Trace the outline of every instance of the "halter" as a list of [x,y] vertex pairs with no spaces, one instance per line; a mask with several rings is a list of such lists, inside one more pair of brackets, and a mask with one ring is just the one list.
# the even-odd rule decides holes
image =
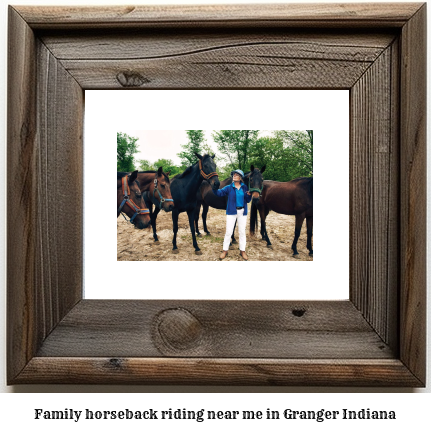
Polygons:
[[205,180],[207,180],[214,176],[218,176],[219,175],[215,172],[213,172],[209,174],[207,174],[203,171],[202,164],[201,160],[199,158],[199,165],[200,173]]
[[[263,185],[261,189],[257,188],[249,188],[249,192],[258,192],[260,196],[262,193],[263,187]],[[250,186],[250,181],[251,175],[248,178],[248,182]]]
[[[174,200],[172,199],[168,199],[164,198],[158,189],[157,186],[158,181],[157,180],[157,175],[156,173],[156,178],[154,179],[154,183],[153,198],[156,199],[159,201],[159,209],[162,209],[162,206],[164,202],[174,202]],[[159,196],[159,198],[157,199],[155,196],[155,192],[157,192]]]
[[256,188],[251,188],[250,187],[249,192],[258,192],[259,194],[260,195],[261,195],[263,188],[262,189]]
[[124,197],[124,198],[117,212],[118,212],[119,215],[126,203],[131,209],[135,211],[135,212],[130,220],[131,224],[135,218],[138,214],[148,214],[149,210],[138,207],[131,198],[129,198],[130,193],[130,189],[128,183],[128,175],[127,175],[122,178],[122,190]]

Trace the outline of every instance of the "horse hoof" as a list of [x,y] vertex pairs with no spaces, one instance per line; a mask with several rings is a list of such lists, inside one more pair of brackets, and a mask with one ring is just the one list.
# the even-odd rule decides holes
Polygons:
[[313,253],[309,253],[309,256],[312,257],[313,257]]
[[160,245],[160,241],[156,240],[158,241],[154,241],[155,246],[156,245]]
[[234,250],[237,248],[235,246],[231,244],[229,247],[229,250]]
[[299,254],[294,254],[293,257],[295,259],[300,259],[300,258]]
[[272,244],[268,245],[267,244],[267,248],[272,249],[273,249],[273,248]]
[[200,249],[199,251],[195,251],[195,254],[198,255],[202,255],[202,251]]
[[195,235],[198,237],[202,237],[202,235],[203,234],[199,233]]
[[173,254],[178,254],[179,252],[179,250],[177,249],[173,250],[172,251]]
[[206,233],[207,236],[211,236],[211,233],[209,232]]
[[234,238],[232,241],[232,244],[237,244],[238,243]]

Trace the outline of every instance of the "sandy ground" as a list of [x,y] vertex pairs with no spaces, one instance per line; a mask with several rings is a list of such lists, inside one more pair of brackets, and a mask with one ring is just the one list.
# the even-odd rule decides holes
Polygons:
[[[186,213],[181,213],[179,217],[179,228],[177,239],[178,254],[172,254],[172,241],[173,237],[172,224],[172,218],[170,213],[160,212],[157,219],[157,232],[160,244],[154,244],[151,227],[143,230],[136,229],[120,215],[117,220],[117,261],[211,261],[218,260],[221,252],[225,230],[225,211],[210,208],[207,217],[207,227],[212,235],[208,236],[203,231],[202,219],[200,216],[199,227],[202,236],[196,238],[203,255],[196,255],[192,243],[192,238]],[[294,234],[294,216],[288,216],[270,212],[267,218],[267,226],[268,234],[272,244],[272,249],[266,246],[266,241],[261,240],[260,231],[254,238],[249,235],[249,214],[246,228],[247,242],[246,251],[250,261],[292,261],[297,259],[292,256],[291,246]],[[298,244],[299,260],[311,261],[313,258],[309,256],[306,246],[306,230],[304,222]],[[232,246],[225,261],[243,261],[239,254],[238,243]],[[236,229],[235,237],[238,242],[238,235]]]

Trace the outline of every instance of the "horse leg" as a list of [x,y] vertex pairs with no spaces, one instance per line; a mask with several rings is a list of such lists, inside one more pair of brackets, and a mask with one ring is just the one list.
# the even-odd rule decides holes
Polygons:
[[193,210],[187,212],[189,220],[190,229],[192,234],[193,244],[193,245],[195,248],[195,254],[198,255],[202,255],[202,253],[198,246],[196,239],[195,231],[194,227],[193,214]]
[[202,219],[203,223],[204,231],[209,237],[211,235],[207,227],[206,221],[207,219],[208,209],[209,211],[209,206],[204,204],[203,205]]
[[234,245],[232,244],[236,244],[238,243],[235,238],[235,232],[237,221],[235,221],[235,223],[231,238],[232,240],[230,246]]
[[154,244],[160,244],[160,243],[157,236],[156,227],[156,222],[157,216],[160,211],[161,210],[157,207],[155,207],[154,212],[153,214],[152,209],[152,204],[150,209],[150,207],[149,206],[151,218],[151,223],[153,232]]
[[176,242],[176,238],[178,230],[178,223],[179,211],[174,208],[173,212],[172,210],[173,231],[174,235],[172,243],[173,243],[173,248],[172,253],[176,254],[179,253]]
[[307,247],[309,251],[309,255],[312,256],[313,256],[312,242],[311,243],[312,238],[313,220],[313,216],[308,216],[307,218],[306,216],[307,235]]
[[262,207],[260,209],[259,207],[259,212],[261,220],[261,230],[262,240],[264,240],[267,242],[267,246],[268,248],[272,248],[272,244],[267,233],[266,224],[266,218],[269,212],[269,209]]
[[198,226],[200,211],[201,206],[202,205],[198,204],[195,209],[194,214],[194,222],[195,226],[196,234],[198,237],[201,237],[201,232],[200,234]]
[[295,233],[294,240],[291,247],[293,251],[293,254],[294,258],[299,258],[299,254],[297,250],[297,242],[299,238],[301,230],[301,229],[305,216],[304,214],[300,214],[295,216]]

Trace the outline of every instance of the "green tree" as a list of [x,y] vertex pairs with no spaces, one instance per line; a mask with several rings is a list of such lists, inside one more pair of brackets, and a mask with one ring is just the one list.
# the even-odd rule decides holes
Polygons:
[[169,176],[172,177],[184,171],[180,167],[175,165],[173,161],[169,159],[164,159],[162,158],[157,160],[154,164],[155,169],[158,169],[159,167],[163,167],[163,172],[168,173],[169,171]]
[[214,131],[212,135],[214,140],[217,144],[218,154],[227,164],[222,171],[229,172],[233,169],[240,169],[244,171],[248,171],[249,165],[250,149],[255,143],[258,137],[259,131],[257,130],[221,130],[219,131]]
[[206,145],[205,135],[203,130],[187,130],[188,139],[188,143],[181,146],[184,150],[177,154],[181,161],[182,166],[184,169],[189,166],[193,164],[197,161],[195,154],[196,153],[202,154]]
[[141,159],[142,160],[138,160],[138,164],[139,168],[140,171],[144,171],[155,170],[155,166],[149,160],[145,160]]
[[134,160],[134,156],[138,151],[136,143],[138,140],[138,138],[129,137],[126,133],[117,132],[117,171],[131,172],[135,170]]
[[289,177],[294,178],[305,176],[307,177],[313,175],[313,130],[295,130],[291,131],[287,130],[274,131],[274,136],[283,142],[283,147],[286,151],[289,161]]

